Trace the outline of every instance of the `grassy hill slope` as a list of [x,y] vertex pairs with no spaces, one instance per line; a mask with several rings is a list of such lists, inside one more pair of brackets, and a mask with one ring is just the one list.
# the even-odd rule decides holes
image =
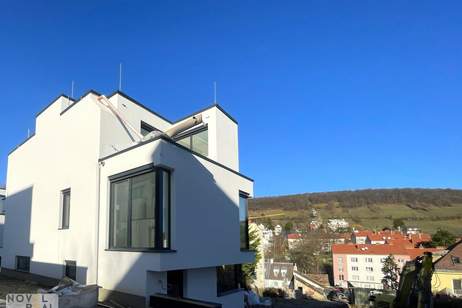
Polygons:
[[323,220],[330,218],[345,218],[354,226],[359,228],[380,229],[384,227],[391,227],[393,219],[398,218],[404,219],[406,225],[418,227],[427,232],[434,233],[438,227],[446,229],[458,235],[462,235],[462,190],[442,189],[368,189],[366,190],[312,193],[273,197],[255,198],[249,202],[249,214],[255,221],[270,217],[274,224],[284,224],[289,221],[298,224],[308,224],[311,220],[311,209],[314,208],[318,210]]

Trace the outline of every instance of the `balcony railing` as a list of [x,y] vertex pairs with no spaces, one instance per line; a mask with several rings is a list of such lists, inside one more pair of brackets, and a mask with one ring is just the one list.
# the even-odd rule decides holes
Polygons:
[[184,298],[173,297],[161,294],[157,294],[150,297],[150,307],[153,308],[221,308],[222,306],[221,304],[202,301]]

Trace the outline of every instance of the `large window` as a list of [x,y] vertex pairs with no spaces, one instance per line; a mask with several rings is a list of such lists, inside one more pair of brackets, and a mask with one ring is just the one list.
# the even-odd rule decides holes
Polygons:
[[217,267],[217,295],[219,296],[234,290],[240,289],[242,286],[242,274],[241,265],[225,265]]
[[170,247],[170,172],[164,169],[148,165],[111,177],[110,234],[109,247],[115,249],[165,249]]
[[61,207],[60,228],[62,229],[69,229],[70,221],[70,206],[71,192],[70,188],[65,190],[61,191]]
[[248,220],[248,194],[240,191],[239,196],[239,209],[240,231],[240,248],[243,250],[249,249],[249,241]]
[[184,146],[193,151],[206,156],[208,155],[208,131],[207,127],[203,128],[197,129],[179,136],[176,139],[178,143]]

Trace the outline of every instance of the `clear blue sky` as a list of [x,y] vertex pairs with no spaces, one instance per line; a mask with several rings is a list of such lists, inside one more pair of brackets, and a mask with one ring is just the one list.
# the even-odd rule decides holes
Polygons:
[[91,89],[108,94],[117,88],[119,61],[124,63],[123,91],[173,120],[213,103],[213,80],[218,82],[218,101],[240,124],[240,170],[255,179],[255,191],[257,196],[319,191],[381,187],[439,187],[462,188],[462,2],[458,1],[146,1],[16,1],[0,2],[0,77],[1,111],[0,182],[4,182],[8,152],[26,137],[28,128],[33,128],[36,113],[60,93],[70,93],[71,80],[76,80],[75,97]]

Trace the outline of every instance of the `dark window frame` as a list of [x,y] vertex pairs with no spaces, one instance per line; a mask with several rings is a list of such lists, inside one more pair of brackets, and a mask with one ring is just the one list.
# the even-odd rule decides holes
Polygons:
[[[109,193],[110,197],[109,212],[109,233],[108,250],[112,250],[117,251],[121,250],[126,251],[144,251],[148,252],[171,251],[171,180],[172,169],[162,166],[155,166],[153,163],[144,165],[109,177],[109,185],[110,189]],[[130,247],[131,235],[131,211],[132,213],[131,201],[129,201],[128,212],[127,241],[127,247],[120,247],[114,246],[113,239],[113,231],[114,225],[113,216],[114,184],[121,182],[125,180],[129,180],[134,177],[151,172],[155,172],[155,201],[154,208],[155,214],[154,243],[154,247]],[[159,219],[159,217],[163,218],[162,196],[163,190],[163,172],[166,172],[168,177],[168,185],[167,189],[168,199],[168,234],[167,247],[163,247],[163,240],[162,236],[163,224],[163,219]],[[129,181],[129,193],[131,196],[131,181]]]
[[[31,257],[27,256],[22,256],[16,255],[15,262],[15,267],[16,271],[25,272],[30,273],[30,269]],[[19,265],[20,261],[19,263],[20,258],[22,258],[26,259],[27,263],[27,269],[20,269],[18,265]]]
[[[64,263],[64,276],[74,280],[76,280],[77,274],[77,264],[75,260],[65,260]],[[67,274],[72,270],[72,266],[74,269],[74,275],[73,277]]]
[[[249,250],[250,249],[249,230],[248,208],[248,199],[250,198],[250,194],[246,192],[239,190],[239,219],[240,239],[240,250],[245,251]],[[241,238],[241,230],[242,232],[240,217],[240,210],[241,212],[240,205],[240,199],[244,197],[247,201],[246,213],[245,230],[247,231],[245,235],[245,239],[246,243],[245,242],[245,247],[242,247]]]
[[158,131],[158,129],[157,129],[153,126],[143,121],[141,121],[140,124],[140,133],[144,136],[142,132],[143,130],[148,131],[148,134],[153,131]]
[[[70,216],[71,196],[71,188],[69,188],[61,190],[60,199],[60,205],[61,209],[60,218],[59,230],[66,230],[70,228]],[[67,225],[64,225],[65,220],[64,219],[64,215],[65,213],[64,208],[64,204],[65,196],[68,195],[69,197],[69,207],[67,211]]]

